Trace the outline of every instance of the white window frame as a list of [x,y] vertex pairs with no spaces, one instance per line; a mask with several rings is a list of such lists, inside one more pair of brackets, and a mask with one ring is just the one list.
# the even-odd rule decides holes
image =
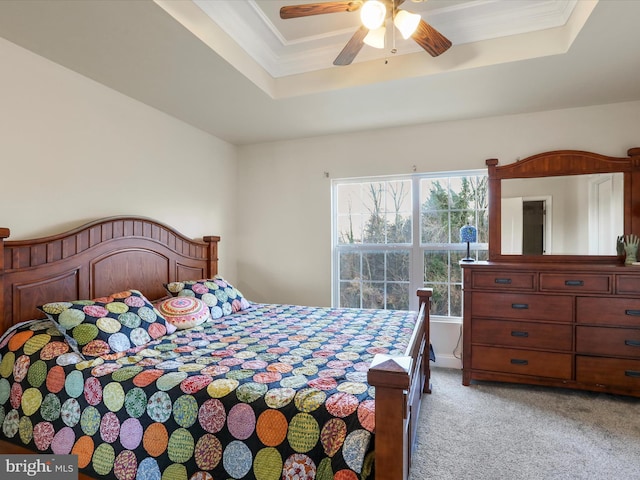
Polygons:
[[[421,216],[420,193],[420,180],[427,178],[443,178],[473,176],[487,176],[487,169],[437,172],[402,175],[396,175],[333,179],[331,183],[331,237],[332,259],[331,271],[332,285],[332,307],[338,307],[340,298],[339,258],[340,252],[347,250],[376,252],[377,251],[409,250],[410,266],[409,291],[413,292],[424,287],[424,251],[439,250],[432,245],[421,243]],[[397,181],[411,180],[412,230],[412,242],[403,244],[376,244],[338,245],[337,191],[339,185],[350,183],[367,183]],[[418,300],[416,295],[410,295],[409,310],[418,310]],[[478,243],[473,246],[474,250],[488,250],[488,243]],[[448,251],[466,250],[466,245],[461,244],[460,248],[447,248],[443,245],[441,250]],[[446,319],[460,319],[460,317],[434,315],[435,318],[440,317]]]

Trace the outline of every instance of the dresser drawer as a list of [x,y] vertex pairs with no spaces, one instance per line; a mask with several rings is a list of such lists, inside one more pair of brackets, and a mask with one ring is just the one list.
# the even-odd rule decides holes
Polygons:
[[501,320],[473,319],[471,330],[471,336],[473,344],[488,344],[524,348],[531,348],[555,350],[565,350],[570,351],[572,347],[572,325]]
[[612,293],[612,276],[604,274],[560,273],[561,274],[547,273],[540,273],[540,291],[567,292],[600,293]]
[[635,326],[640,327],[640,299],[634,299],[616,298],[608,297],[604,298],[594,297],[578,297],[576,304],[576,322],[583,323],[623,326]]
[[491,293],[471,292],[473,315],[481,317],[514,319],[531,320],[543,320],[563,322],[571,322],[573,318],[573,296],[560,296],[506,293]]
[[640,329],[613,328],[603,327],[578,326],[576,330],[576,350],[578,353],[591,354],[598,354],[616,356],[636,357],[640,360]]
[[534,291],[536,287],[536,274],[533,272],[481,272],[473,271],[471,279],[471,285],[473,289],[513,290]]
[[628,389],[640,389],[640,360],[633,360],[609,358],[595,357],[578,355],[576,358],[576,380],[581,383],[591,384],[599,386],[618,387]]
[[572,354],[542,352],[516,349],[478,346],[472,346],[471,368],[475,369],[499,372],[564,379],[570,379],[572,375]]
[[616,278],[616,294],[632,294],[636,295],[640,294],[640,275],[617,275]]

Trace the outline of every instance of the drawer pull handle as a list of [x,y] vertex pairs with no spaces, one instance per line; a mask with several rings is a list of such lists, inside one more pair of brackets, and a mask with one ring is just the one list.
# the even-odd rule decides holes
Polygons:
[[495,283],[498,284],[506,284],[508,285],[512,283],[512,279],[508,278],[495,278]]
[[511,336],[518,337],[528,337],[528,332],[524,331],[511,331]]
[[518,365],[528,365],[528,360],[522,359],[511,359],[510,362],[511,364]]
[[631,316],[640,316],[640,310],[635,310],[627,309],[629,310],[625,310],[625,314]]
[[566,286],[584,286],[584,281],[580,280],[566,280],[565,283]]
[[640,378],[640,371],[626,370],[625,372],[625,376],[633,377],[636,378]]
[[514,309],[527,309],[529,308],[528,304],[521,304],[515,303],[517,304],[513,304],[510,306]]
[[640,341],[634,340],[625,340],[625,345],[635,347],[640,347]]

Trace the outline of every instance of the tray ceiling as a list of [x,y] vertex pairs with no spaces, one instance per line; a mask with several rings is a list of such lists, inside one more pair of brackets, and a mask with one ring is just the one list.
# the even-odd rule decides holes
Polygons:
[[405,40],[389,28],[384,50],[365,45],[352,66],[336,67],[331,63],[360,25],[359,11],[335,13],[283,20],[278,16],[281,6],[310,3],[298,0],[249,0],[245,1],[193,0],[178,2],[171,0],[155,0],[157,4],[273,98],[299,95],[402,78],[424,76],[564,53],[568,50],[597,2],[572,0],[451,0],[405,1],[401,8],[421,15],[423,19],[452,41],[454,47],[440,57],[432,58],[411,39]]
[[423,14],[426,20],[454,42],[452,48],[435,59],[414,45],[398,43],[398,54],[364,47],[352,65],[335,68],[331,63],[358,24],[357,14],[330,14],[309,18],[282,20],[278,17],[279,6],[304,2],[272,0],[153,0],[84,1],[70,0],[1,0],[0,5],[0,39],[4,51],[11,52],[7,41],[233,144],[240,145],[398,127],[640,100],[640,47],[637,36],[640,0],[429,0],[425,2],[405,1],[403,8]]

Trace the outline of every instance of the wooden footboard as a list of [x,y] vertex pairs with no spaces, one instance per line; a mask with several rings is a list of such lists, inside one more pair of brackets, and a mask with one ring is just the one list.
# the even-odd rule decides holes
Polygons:
[[420,310],[417,324],[405,356],[395,357],[380,354],[376,356],[368,373],[368,383],[375,387],[375,420],[376,424],[375,439],[375,480],[408,480],[415,434],[423,393],[430,393],[429,318],[429,308],[432,289],[420,289],[417,293],[420,299]]

